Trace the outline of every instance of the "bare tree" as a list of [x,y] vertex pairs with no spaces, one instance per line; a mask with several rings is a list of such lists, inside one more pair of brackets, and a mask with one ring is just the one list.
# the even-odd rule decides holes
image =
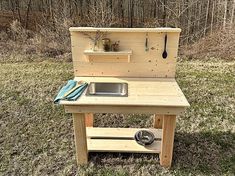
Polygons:
[[25,24],[25,28],[28,28],[28,25],[29,15],[31,3],[33,1],[29,0],[27,6],[26,19]]
[[234,18],[235,4],[235,0],[233,0],[232,9],[231,13],[230,26],[232,29]]
[[[156,27],[169,26],[182,28],[182,42],[189,43],[195,41],[202,37],[207,35],[207,32],[214,33],[212,32],[222,28],[226,29],[227,24],[232,27],[234,23],[235,0],[164,0],[84,0],[34,0],[0,0],[1,11],[12,12],[13,19],[16,19],[22,23],[25,28],[35,28],[39,25],[47,23],[56,29],[59,23],[63,24],[64,22],[69,21],[73,22],[74,25],[87,26],[99,26],[134,27]],[[38,17],[40,15],[43,17]]]
[[228,1],[226,0],[224,2],[224,11],[223,24],[223,28],[225,31],[226,26],[227,14],[227,9]]
[[101,0],[89,6],[89,15],[87,15],[87,19],[88,19],[87,23],[89,26],[102,27],[108,27],[112,26],[115,22],[113,20],[111,10],[108,6],[107,0]]
[[205,20],[204,33],[204,37],[206,34],[207,28],[207,24],[208,18],[209,8],[210,0],[207,0],[206,13]]
[[212,0],[212,5],[211,18],[211,26],[210,29],[211,27],[210,32],[212,34],[213,29],[214,15],[215,2],[213,1]]

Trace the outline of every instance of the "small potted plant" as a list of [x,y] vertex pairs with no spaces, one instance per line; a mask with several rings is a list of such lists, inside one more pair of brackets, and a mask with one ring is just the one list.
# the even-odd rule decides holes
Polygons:
[[104,52],[105,51],[107,51],[105,52],[110,51],[110,46],[111,40],[108,38],[103,38],[102,40]]
[[112,43],[112,51],[116,51],[115,52],[119,51],[119,45],[120,41],[116,41],[113,45]]
[[107,33],[108,32],[102,32],[98,30],[97,30],[95,34],[95,36],[91,36],[93,35],[86,32],[83,32],[83,35],[87,36],[93,43],[93,47],[92,50],[94,51],[103,50],[102,41],[101,42],[102,38],[106,37]]

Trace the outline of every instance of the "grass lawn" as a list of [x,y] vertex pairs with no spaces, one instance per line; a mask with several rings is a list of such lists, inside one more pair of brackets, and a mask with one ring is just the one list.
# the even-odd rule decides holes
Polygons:
[[[177,72],[177,80],[179,84],[192,106],[185,113],[177,118],[177,124],[175,140],[173,165],[170,170],[162,168],[159,164],[159,159],[158,155],[152,154],[130,154],[108,153],[93,153],[89,154],[90,161],[88,166],[80,167],[77,168],[76,164],[71,114],[64,114],[63,107],[54,105],[52,102],[54,97],[60,86],[73,77],[72,64],[68,63],[47,61],[41,62],[0,63],[0,175],[109,175],[190,175],[235,175],[235,61],[228,62],[216,60],[210,61],[184,61],[178,63]],[[118,127],[144,127],[151,126],[152,120],[151,116],[143,115],[101,114],[95,114],[95,126]]]

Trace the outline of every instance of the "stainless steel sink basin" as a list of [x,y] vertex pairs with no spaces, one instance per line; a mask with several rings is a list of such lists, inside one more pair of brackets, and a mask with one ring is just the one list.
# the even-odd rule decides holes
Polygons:
[[86,93],[86,95],[91,96],[128,96],[128,84],[126,83],[116,83],[98,82],[91,82],[88,87]]

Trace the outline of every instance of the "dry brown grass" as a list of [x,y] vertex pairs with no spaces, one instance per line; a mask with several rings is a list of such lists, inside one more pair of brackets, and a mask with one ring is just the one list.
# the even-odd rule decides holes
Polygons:
[[213,33],[213,34],[201,39],[197,42],[194,44],[186,46],[182,46],[180,49],[180,53],[183,57],[191,59],[192,59],[213,58],[211,57],[218,58],[228,60],[234,60],[235,58],[235,32],[234,28],[230,29],[226,29],[225,31],[218,31]]
[[[59,59],[64,59],[71,62],[71,49],[70,42],[69,27],[73,24],[71,20],[65,18],[63,19],[57,18],[53,23],[49,22],[42,18],[41,21],[45,20],[45,24],[44,22],[43,25],[37,25],[37,32],[24,29],[24,27],[17,21],[12,22],[8,31],[0,31],[0,62],[6,61],[6,58],[13,61],[16,60],[20,61],[27,60],[34,60],[34,56],[37,55],[45,59],[49,57]],[[191,45],[183,46],[180,47],[180,57],[187,59],[193,59],[218,58],[227,60],[231,60],[235,59],[235,30],[231,29],[227,29],[224,31],[218,31],[206,37]],[[21,55],[20,59],[15,57]]]
[[[39,56],[45,59],[48,57],[58,59],[71,60],[70,41],[69,31],[68,30],[71,23],[69,20],[59,21],[54,23],[53,26],[49,23],[45,23],[45,25],[38,25],[39,31],[35,32],[25,29],[19,21],[16,20],[11,23],[10,27],[7,31],[0,31],[0,62],[5,62],[6,60],[14,62],[15,61],[33,60],[35,55]],[[14,57],[17,56],[18,58]]]

